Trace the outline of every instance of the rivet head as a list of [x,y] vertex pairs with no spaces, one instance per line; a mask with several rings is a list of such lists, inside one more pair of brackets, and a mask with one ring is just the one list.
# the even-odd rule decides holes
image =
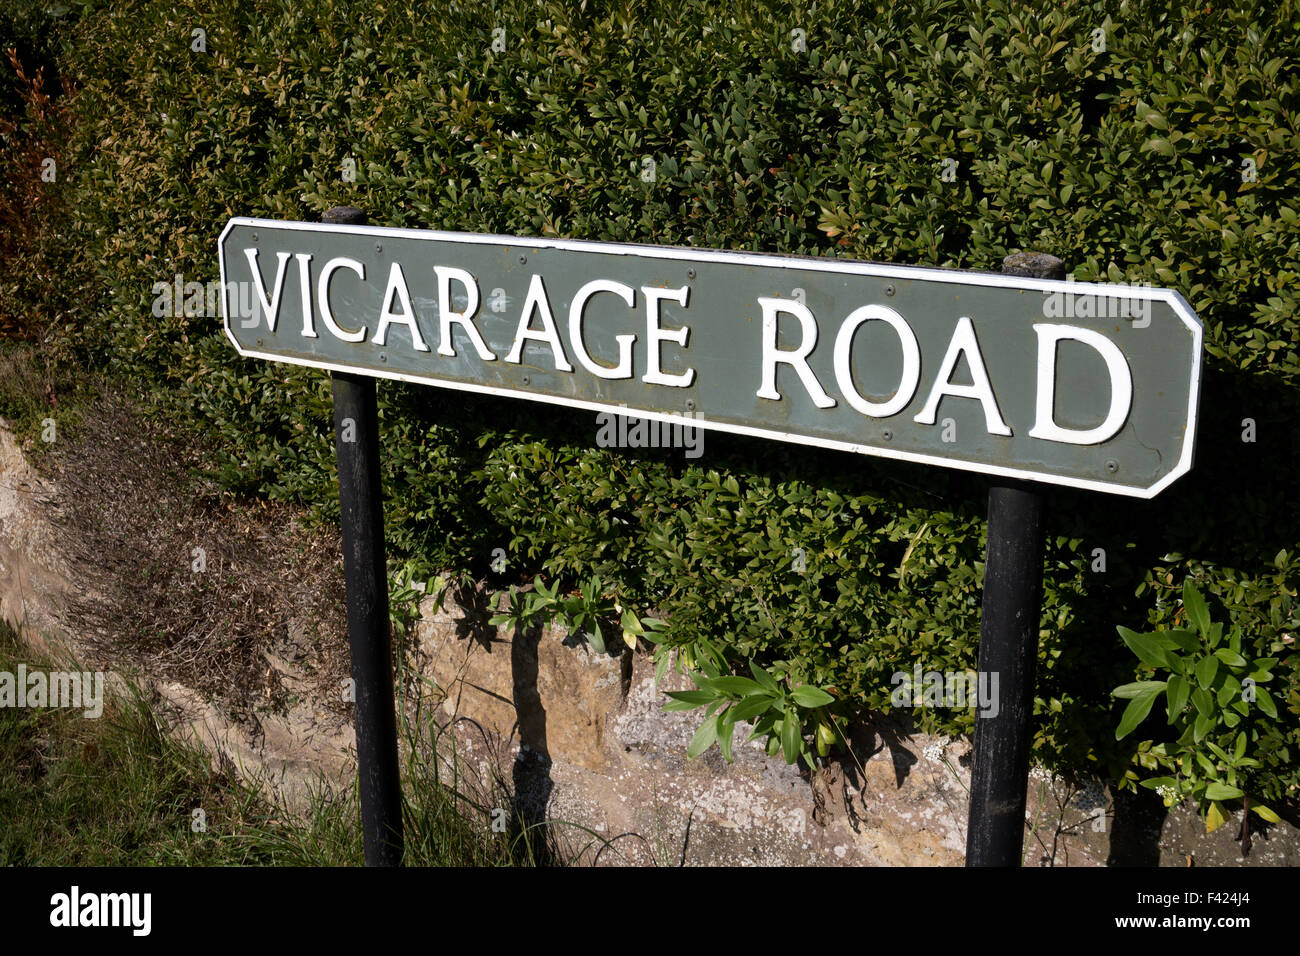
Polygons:
[[251,241],[256,242],[258,241],[258,234],[255,232],[251,234]]
[[525,375],[521,378],[524,385],[530,385],[531,380],[529,375]]
[[520,257],[519,255],[519,260],[520,264],[526,264],[527,260],[527,256],[522,255]]
[[387,361],[387,357],[386,353],[380,353],[379,358],[381,362],[386,363]]
[[886,441],[891,441],[893,437],[893,433],[891,429],[884,429],[881,434],[882,434],[882,438]]
[[687,272],[688,279],[693,280],[696,278],[697,274],[695,268],[689,268]]
[[686,407],[688,411],[693,411],[695,407],[695,403],[694,400],[689,400],[689,398],[686,402]]
[[886,296],[894,296],[896,291],[895,286],[891,284],[885,286],[885,292]]
[[1113,474],[1117,473],[1119,469],[1119,465],[1117,461],[1113,459],[1108,459],[1105,463],[1105,468],[1108,473]]
[[257,339],[256,340],[256,345],[260,347],[261,346],[263,345],[263,339],[259,338]]
[[377,253],[382,253],[383,249],[382,243],[376,243],[375,249]]

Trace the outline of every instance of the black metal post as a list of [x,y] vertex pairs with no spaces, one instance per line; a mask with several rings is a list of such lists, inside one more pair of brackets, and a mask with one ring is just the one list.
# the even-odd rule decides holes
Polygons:
[[[966,857],[966,866],[1020,866],[1023,851],[1030,736],[1041,599],[1044,495],[1037,485],[1019,480],[995,479],[990,482],[988,531],[978,667],[981,688],[996,686],[996,706],[987,717],[977,710]],[[1013,275],[1057,279],[1065,278],[1065,264],[1051,255],[1022,253],[1005,258],[1002,272]]]
[[[401,792],[392,667],[382,495],[379,460],[376,385],[373,378],[334,371],[332,384],[352,676],[355,686],[354,719],[366,866],[400,866],[404,847]],[[366,224],[366,213],[351,207],[335,207],[324,213],[323,222],[356,225]]]

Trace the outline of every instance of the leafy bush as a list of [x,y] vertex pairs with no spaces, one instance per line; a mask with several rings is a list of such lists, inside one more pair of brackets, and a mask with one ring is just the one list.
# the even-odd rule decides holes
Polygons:
[[819,756],[826,756],[831,746],[842,739],[826,709],[835,699],[823,689],[804,684],[790,685],[750,660],[752,679],[723,673],[711,662],[705,661],[704,673],[690,674],[698,689],[667,693],[671,700],[665,710],[689,710],[705,706],[705,718],[688,745],[687,757],[697,757],[715,743],[726,760],[731,761],[735,727],[740,720],[753,723],[750,740],[765,737],[769,757],[781,752],[788,764],[794,764],[801,756],[811,769],[815,764],[805,734],[811,731]]
[[6,171],[0,182],[0,339],[29,339],[69,308],[72,297],[65,281],[71,255],[56,227],[63,209],[68,173],[59,144],[66,138],[69,115],[55,60],[55,18],[25,11],[21,16],[0,8],[0,167]]
[[[1164,674],[1164,680],[1142,680],[1118,687],[1111,693],[1129,701],[1115,735],[1119,741],[1140,727],[1160,695],[1165,697],[1167,722],[1177,735],[1175,741],[1142,741],[1135,759],[1144,768],[1166,770],[1174,775],[1145,778],[1140,785],[1161,792],[1166,806],[1190,796],[1201,810],[1208,832],[1216,829],[1229,819],[1228,802],[1259,794],[1261,786],[1279,797],[1276,781],[1259,782],[1256,773],[1263,757],[1290,763],[1290,753],[1275,701],[1263,684],[1271,682],[1278,657],[1249,660],[1242,656],[1243,634],[1238,626],[1225,635],[1223,623],[1212,623],[1209,609],[1201,593],[1188,581],[1183,591],[1184,628],[1141,634],[1120,626],[1117,631],[1145,667]],[[1256,800],[1249,808],[1271,823],[1281,822],[1274,810]],[[1131,770],[1123,782],[1131,784],[1138,776]],[[1274,651],[1286,649],[1278,642]]]

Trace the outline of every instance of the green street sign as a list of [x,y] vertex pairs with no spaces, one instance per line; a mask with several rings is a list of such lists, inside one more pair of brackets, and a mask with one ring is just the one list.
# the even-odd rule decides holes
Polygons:
[[828,259],[665,247],[232,218],[219,239],[225,333],[244,356],[511,397],[1150,499],[1191,468],[1198,405],[1203,328],[1180,294],[1169,289],[1056,281]]

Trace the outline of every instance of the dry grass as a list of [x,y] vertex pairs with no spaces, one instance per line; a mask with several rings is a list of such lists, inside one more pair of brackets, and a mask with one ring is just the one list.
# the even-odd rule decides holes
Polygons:
[[306,530],[290,506],[236,500],[201,475],[205,457],[202,435],[184,432],[179,425],[160,426],[119,397],[103,394],[85,414],[85,428],[52,456],[50,463],[57,486],[57,521],[66,534],[63,547],[68,564],[80,575],[78,596],[69,607],[69,625],[109,661],[135,664],[152,675],[178,681],[209,696],[236,721],[255,721],[257,713],[282,713],[289,701],[269,656],[292,663],[321,703],[347,716],[336,688],[348,672],[345,605],[340,542],[337,533]]

